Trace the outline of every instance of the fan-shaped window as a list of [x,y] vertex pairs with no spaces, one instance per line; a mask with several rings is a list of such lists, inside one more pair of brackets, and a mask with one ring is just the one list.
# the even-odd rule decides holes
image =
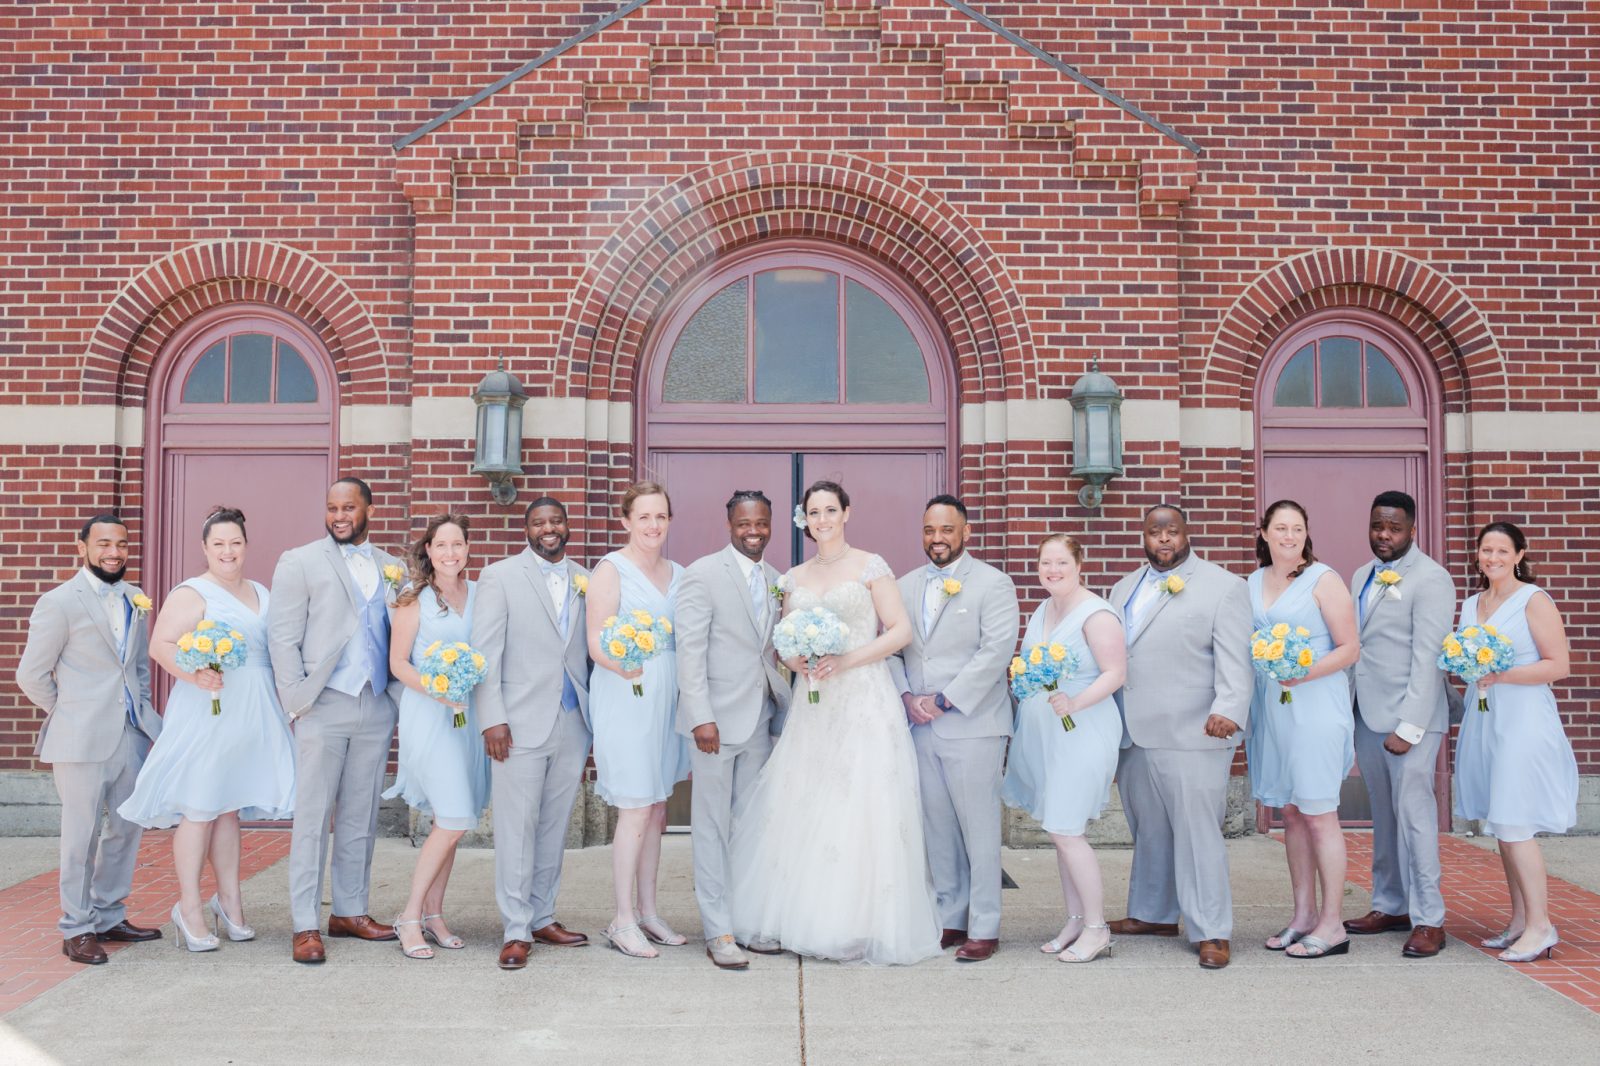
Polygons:
[[1406,386],[1392,358],[1370,340],[1355,336],[1329,335],[1312,340],[1295,351],[1279,375],[1275,389],[1273,405],[1279,408],[1405,408],[1412,404]]
[[829,269],[808,264],[764,269],[756,267],[720,287],[693,312],[672,343],[662,381],[661,401],[668,404],[808,404],[929,405],[932,392],[924,351],[906,318],[866,274],[859,276],[849,268]]
[[314,403],[318,400],[316,379],[302,354],[285,339],[262,332],[247,331],[230,334],[214,341],[195,360],[183,382],[180,401],[186,404],[289,404]]

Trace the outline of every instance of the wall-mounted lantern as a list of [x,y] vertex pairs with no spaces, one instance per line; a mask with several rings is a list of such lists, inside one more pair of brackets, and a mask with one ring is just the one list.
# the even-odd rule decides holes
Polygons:
[[486,476],[495,502],[504,505],[512,504],[517,495],[514,479],[522,474],[520,459],[522,448],[522,409],[527,399],[526,391],[516,377],[505,371],[502,356],[498,368],[486,375],[473,394],[476,405],[476,433],[473,472]]
[[1122,439],[1120,420],[1121,393],[1113,379],[1098,370],[1097,359],[1092,359],[1089,371],[1075,383],[1070,399],[1073,412],[1072,434],[1074,461],[1072,475],[1086,481],[1077,494],[1080,504],[1089,509],[1098,509],[1103,499],[1104,487],[1109,480],[1123,474]]

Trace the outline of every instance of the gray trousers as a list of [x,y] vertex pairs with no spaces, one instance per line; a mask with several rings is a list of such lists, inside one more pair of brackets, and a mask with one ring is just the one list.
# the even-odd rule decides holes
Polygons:
[[328,863],[330,832],[332,841],[332,914],[343,917],[357,917],[369,913],[368,895],[381,789],[396,722],[396,711],[389,698],[366,687],[355,698],[326,688],[309,711],[293,723],[297,756],[294,817],[289,862],[289,892],[294,932],[320,929],[323,876]]
[[121,817],[116,810],[131,794],[152,742],[127,723],[112,757],[102,762],[55,762],[51,772],[61,805],[59,853],[59,889],[62,914],[57,924],[64,939],[87,933],[104,932],[126,919],[125,899],[130,892],[143,828]]
[[492,821],[495,850],[495,893],[504,928],[504,940],[530,941],[532,932],[554,921],[568,826],[592,740],[579,710],[562,711],[545,742],[537,747],[512,747],[505,761],[492,763]]
[[733,814],[771,754],[774,741],[769,732],[770,720],[763,719],[745,742],[738,744],[722,742],[719,754],[709,756],[691,745],[692,792],[691,812],[694,888],[706,941],[733,933],[729,895],[731,880],[730,844]]
[[1233,748],[1189,751],[1130,747],[1121,751],[1117,779],[1125,814],[1134,840],[1127,913],[1131,917],[1154,923],[1176,923],[1181,915],[1190,942],[1232,938],[1233,913],[1227,856],[1222,832]]
[[912,729],[917,754],[925,841],[942,927],[966,931],[971,939],[998,939],[1001,909],[1001,788],[1006,736],[956,739],[939,738],[930,726]]
[[1434,789],[1436,764],[1443,733],[1430,732],[1404,755],[1395,756],[1381,747],[1387,735],[1374,732],[1358,719],[1355,736],[1356,758],[1370,797],[1373,827],[1373,908],[1391,915],[1408,915],[1414,925],[1443,926],[1445,911],[1440,885],[1437,803]]

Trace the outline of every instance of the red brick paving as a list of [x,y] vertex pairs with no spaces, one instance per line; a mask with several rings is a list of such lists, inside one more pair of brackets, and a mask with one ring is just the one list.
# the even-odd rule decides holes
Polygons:
[[[0,1016],[14,1010],[87,968],[67,960],[61,953],[61,938],[57,926],[59,916],[58,871],[52,870],[0,891],[0,914],[4,914],[4,935],[0,937]],[[145,832],[128,907],[128,919],[142,926],[164,926],[179,895],[171,860],[171,831]],[[291,836],[287,831],[271,829],[245,830],[243,834],[240,878],[249,878],[287,855]],[[160,941],[145,945],[103,944],[110,956],[131,946],[150,951],[164,946]],[[215,889],[208,872],[202,883],[207,897]]]

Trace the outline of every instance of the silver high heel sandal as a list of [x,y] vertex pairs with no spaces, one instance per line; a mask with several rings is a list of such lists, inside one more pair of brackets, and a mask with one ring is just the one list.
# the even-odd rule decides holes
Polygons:
[[[646,941],[647,934],[643,933],[638,924],[631,924],[623,926],[608,926],[602,931],[609,945],[624,955],[637,958],[655,958],[660,955]],[[623,937],[637,938],[635,944],[624,943]]]
[[[650,915],[639,919],[638,926],[647,938],[654,943],[665,946],[681,946],[687,943],[687,938],[675,931],[657,915]],[[652,923],[666,932],[658,936],[650,927]]]
[[1520,953],[1509,950],[1503,951],[1496,957],[1503,961],[1514,963],[1526,963],[1536,961],[1541,955],[1553,960],[1553,948],[1559,945],[1560,941],[1557,929],[1552,926],[1542,942],[1533,951]]
[[[1109,957],[1113,954],[1114,938],[1109,940],[1093,953],[1086,956],[1076,950],[1076,941],[1065,949],[1058,957],[1059,961],[1067,963],[1086,963],[1094,961],[1103,955]],[[1109,922],[1100,924],[1086,924],[1083,930],[1109,929]]]
[[1520,933],[1513,935],[1509,927],[1493,936],[1481,940],[1480,945],[1485,948],[1494,949],[1507,949],[1519,938]]
[[[1046,942],[1039,947],[1040,952],[1049,955],[1058,955],[1070,945],[1071,941],[1064,942],[1057,938]],[[1083,921],[1084,915],[1070,914],[1066,917],[1068,925],[1074,920]]]
[[206,952],[218,950],[220,943],[219,937],[212,935],[193,936],[184,924],[179,903],[174,905],[170,914],[178,935],[173,941],[176,946],[185,947],[191,952]]
[[441,948],[456,950],[462,949],[466,946],[464,940],[455,934],[451,934],[442,938],[432,930],[427,927],[426,922],[435,919],[443,920],[441,914],[423,915],[421,920],[423,924],[422,931],[425,940],[431,940]]
[[[422,945],[407,949],[401,941],[400,948],[405,957],[419,960],[432,959],[434,955],[432,949],[426,946],[426,942]],[[402,927],[413,925],[422,926],[422,919],[402,921],[400,915],[396,915],[394,920],[390,923],[396,931],[396,936],[398,941],[398,932]]]
[[208,901],[208,906],[214,916],[213,929],[219,939],[225,927],[229,941],[242,942],[253,940],[256,935],[255,929],[246,924],[235,924],[227,915],[220,902],[219,896],[215,895]]

